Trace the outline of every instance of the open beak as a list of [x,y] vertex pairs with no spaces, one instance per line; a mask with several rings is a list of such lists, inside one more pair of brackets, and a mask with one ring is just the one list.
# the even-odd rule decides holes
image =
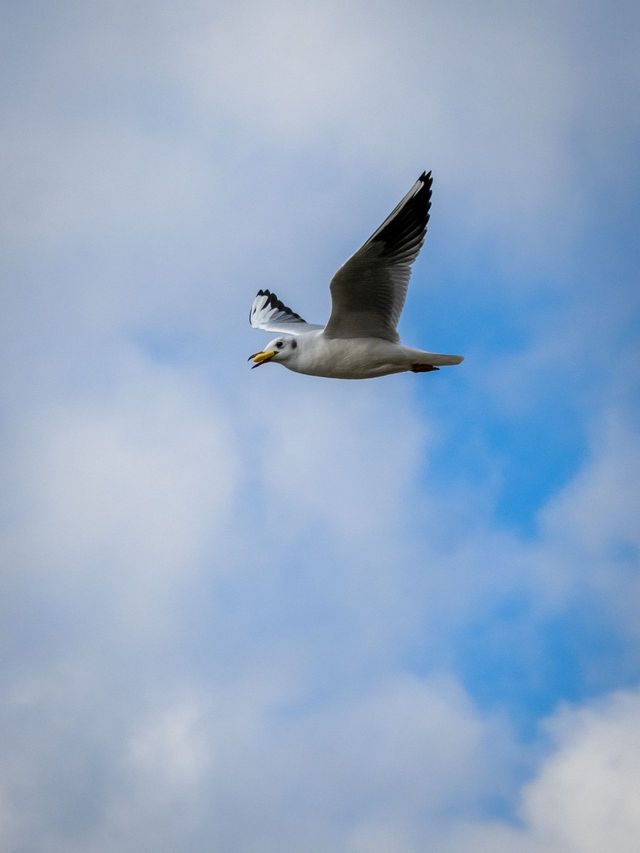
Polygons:
[[271,360],[274,356],[276,354],[275,351],[259,351],[249,357],[249,361],[253,360],[255,362],[251,369],[253,369]]

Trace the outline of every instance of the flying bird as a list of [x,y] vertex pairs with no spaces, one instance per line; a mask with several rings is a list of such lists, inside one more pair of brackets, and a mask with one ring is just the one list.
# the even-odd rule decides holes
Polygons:
[[331,378],[362,379],[409,371],[420,373],[438,370],[440,366],[459,364],[464,356],[429,352],[404,346],[400,341],[396,328],[405,301],[412,266],[424,242],[431,204],[432,174],[424,172],[398,205],[364,244],[335,274],[330,285],[332,308],[329,320],[325,326],[308,323],[269,290],[259,290],[250,311],[250,326],[279,334],[265,348],[249,357],[255,367],[271,362],[280,364],[297,373]]

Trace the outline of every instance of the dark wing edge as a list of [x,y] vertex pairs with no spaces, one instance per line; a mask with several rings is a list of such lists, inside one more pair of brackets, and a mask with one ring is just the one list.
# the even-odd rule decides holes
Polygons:
[[431,205],[433,177],[430,171],[423,172],[408,192],[362,246],[337,272],[331,281],[332,313],[324,332],[328,337],[379,336],[394,341],[399,340],[396,330],[405,299],[412,266],[425,240]]
[[425,239],[430,214],[433,180],[432,171],[422,173],[414,185],[396,207],[366,242],[363,247],[375,243],[382,243],[382,257],[386,257],[395,262],[411,264],[417,255]]

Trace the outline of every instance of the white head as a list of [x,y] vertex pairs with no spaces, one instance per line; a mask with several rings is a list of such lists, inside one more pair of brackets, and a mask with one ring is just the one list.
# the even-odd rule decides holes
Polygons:
[[283,363],[296,358],[298,343],[294,337],[281,337],[269,342],[263,351],[260,351],[250,356],[248,360],[254,361],[252,369],[266,363],[271,361]]

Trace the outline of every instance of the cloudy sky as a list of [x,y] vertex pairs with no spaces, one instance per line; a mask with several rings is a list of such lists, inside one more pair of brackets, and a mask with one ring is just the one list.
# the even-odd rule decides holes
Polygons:
[[[0,838],[7,853],[212,853],[468,853],[634,853],[640,833],[640,529],[637,524],[640,472],[638,236],[638,5],[630,2],[274,2],[26,1],[2,5],[2,385],[2,651],[0,721]],[[250,372],[245,358],[267,340],[245,321],[255,290],[268,286],[311,322],[329,316],[329,277],[384,218],[424,168],[435,172],[430,233],[415,270],[400,333],[411,345],[467,356],[461,367],[358,383],[300,377],[275,366]]]

